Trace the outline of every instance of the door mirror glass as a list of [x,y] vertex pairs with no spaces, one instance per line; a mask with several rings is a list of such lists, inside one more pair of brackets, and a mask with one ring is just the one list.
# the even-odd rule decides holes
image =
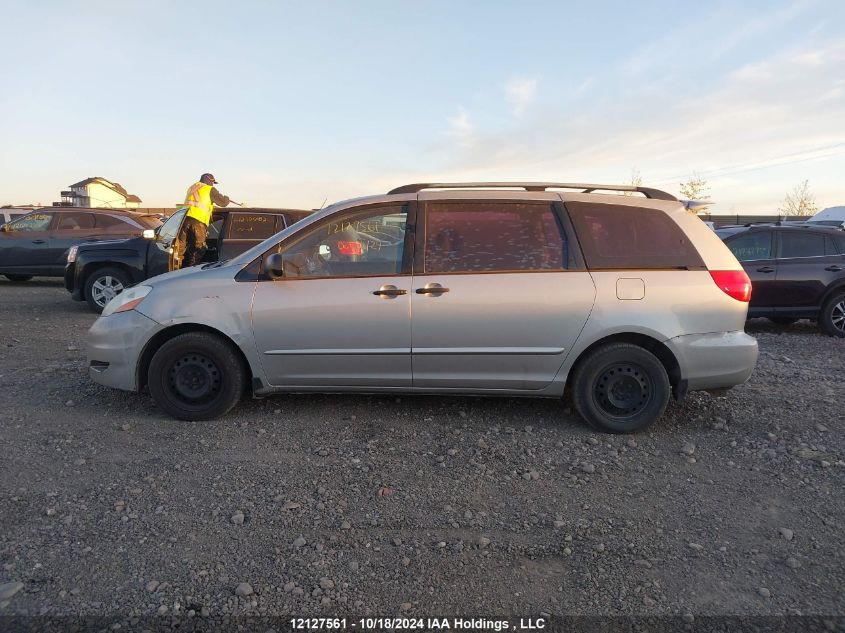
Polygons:
[[154,240],[156,237],[156,231],[153,229],[145,229],[142,234],[144,239]]
[[284,275],[284,257],[279,253],[273,253],[266,257],[263,266],[265,275],[266,274],[272,279],[280,277]]

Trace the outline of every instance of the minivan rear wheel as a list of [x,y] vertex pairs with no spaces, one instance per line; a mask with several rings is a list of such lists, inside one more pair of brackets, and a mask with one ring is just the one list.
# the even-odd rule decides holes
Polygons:
[[826,301],[819,315],[818,321],[821,328],[827,335],[838,337],[845,337],[845,293],[840,293],[835,295]]
[[184,420],[209,420],[223,415],[232,409],[244,393],[246,382],[246,372],[241,359],[232,345],[218,336],[205,332],[189,332],[175,337],[164,343],[153,356],[148,370],[148,384],[152,397],[161,408],[173,417]]
[[589,353],[578,365],[573,379],[572,392],[575,407],[588,424],[599,430],[612,433],[629,433],[643,429],[657,420],[663,413],[669,401],[671,387],[666,369],[656,356],[642,347],[627,343],[613,343],[598,348]]

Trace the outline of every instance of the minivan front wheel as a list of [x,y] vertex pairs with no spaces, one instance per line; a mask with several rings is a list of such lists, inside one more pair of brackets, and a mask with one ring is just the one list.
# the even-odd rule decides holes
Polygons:
[[153,356],[148,370],[148,385],[153,399],[164,411],[176,418],[184,420],[207,420],[219,417],[231,410],[240,399],[246,387],[246,372],[240,357],[230,343],[213,334],[205,332],[190,332],[177,336],[163,344]]
[[845,337],[845,293],[839,293],[830,298],[823,306],[818,320],[822,330],[828,335],[838,337]]
[[615,343],[602,346],[592,351],[578,364],[572,385],[573,398],[576,409],[591,426],[599,430],[612,433],[627,433],[641,430],[656,421],[663,413],[669,401],[671,387],[666,370],[658,358],[646,349],[630,343]]

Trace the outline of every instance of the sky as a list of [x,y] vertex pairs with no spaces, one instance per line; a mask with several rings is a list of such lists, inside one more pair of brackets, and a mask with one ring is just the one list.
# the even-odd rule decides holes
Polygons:
[[217,176],[220,191],[250,206],[313,208],[345,198],[380,193],[409,182],[502,180],[629,184],[635,171],[646,185],[679,194],[679,184],[694,175],[707,179],[715,213],[776,213],[786,193],[807,179],[819,208],[845,204],[845,4],[842,0],[545,2],[496,0],[311,2],[254,1],[0,0],[0,204],[52,203],[72,183],[94,175],[119,182],[151,208],[180,204],[186,188],[207,170]]

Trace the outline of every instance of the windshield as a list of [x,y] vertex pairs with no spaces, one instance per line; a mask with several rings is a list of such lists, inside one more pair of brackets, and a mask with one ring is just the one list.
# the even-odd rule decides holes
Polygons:
[[161,240],[168,241],[174,240],[184,217],[187,212],[187,208],[183,208],[174,213],[158,230],[158,235]]

